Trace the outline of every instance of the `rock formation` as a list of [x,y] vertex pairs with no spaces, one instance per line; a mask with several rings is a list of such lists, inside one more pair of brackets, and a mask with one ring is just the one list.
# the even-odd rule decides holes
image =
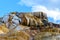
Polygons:
[[[9,14],[1,18],[0,18],[0,34],[3,34],[0,37],[1,40],[5,39],[4,40],[33,40],[36,36],[35,35],[38,35],[38,33],[41,33],[41,32],[49,32],[50,33],[51,32],[51,34],[54,34],[57,32],[59,34],[60,33],[59,26],[60,26],[59,24],[52,23],[48,21],[47,15],[44,13],[43,12],[21,12],[19,13],[19,12],[12,12]],[[52,33],[53,31],[54,33]],[[35,36],[35,37],[34,36]]]

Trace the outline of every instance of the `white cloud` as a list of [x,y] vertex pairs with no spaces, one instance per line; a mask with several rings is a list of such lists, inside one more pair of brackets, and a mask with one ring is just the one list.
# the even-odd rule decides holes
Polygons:
[[31,6],[39,4],[44,0],[20,0],[22,1],[18,2],[18,4],[22,5]]
[[[44,11],[43,12],[47,13],[47,16],[53,18],[55,22],[58,20],[60,20],[59,16],[60,18],[60,12],[59,8],[55,8],[55,6],[56,3],[60,2],[59,0],[44,0],[46,1],[42,0],[22,0],[18,3],[21,5],[25,5],[32,8],[31,9],[31,10],[36,12],[40,11]],[[44,5],[46,6],[43,6],[42,7],[42,3]],[[46,3],[48,5],[47,7],[46,5]],[[52,8],[53,7],[54,7],[54,9]],[[50,9],[51,7],[51,10],[48,9]]]
[[58,20],[60,20],[60,10],[57,8],[54,9],[56,10],[48,10],[48,8],[44,6],[38,5],[34,6],[32,6],[32,10],[33,12],[37,12],[41,11],[47,13],[47,16],[53,18],[55,22]]
[[44,4],[53,5],[51,4],[55,5],[57,2],[59,5],[60,0],[21,0],[17,3],[21,5],[31,6]]

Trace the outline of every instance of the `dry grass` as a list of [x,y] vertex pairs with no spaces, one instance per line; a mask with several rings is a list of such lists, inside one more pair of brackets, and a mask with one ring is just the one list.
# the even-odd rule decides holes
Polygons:
[[0,36],[0,40],[29,40],[30,39],[30,35],[25,32],[21,31],[20,32],[12,33],[8,35],[7,34],[3,36]]
[[9,32],[9,29],[5,27],[7,26],[5,24],[1,24],[3,25],[0,25],[0,35],[2,33],[6,34],[5,33]]

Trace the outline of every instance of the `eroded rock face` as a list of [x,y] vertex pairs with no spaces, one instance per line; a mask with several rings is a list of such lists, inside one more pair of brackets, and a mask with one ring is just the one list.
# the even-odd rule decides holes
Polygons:
[[[48,21],[46,14],[42,12],[28,12],[24,13],[22,12],[20,13],[16,12],[12,12],[12,13],[6,16],[4,16],[3,20],[5,24],[6,22],[6,25],[9,29],[9,26],[13,24],[18,25],[20,24],[28,26],[33,26],[31,25],[35,26],[40,25],[38,26],[42,25],[46,25]],[[4,20],[5,19],[7,20]],[[42,22],[42,20],[43,20],[43,21]]]
[[[48,22],[46,15],[43,13],[42,12],[33,12],[33,13],[22,13],[22,14],[17,15],[19,18],[21,18],[22,21],[21,22],[23,25],[25,24],[25,25],[30,25],[31,26],[31,25],[37,26],[39,24],[40,25],[41,24],[41,25],[44,25],[44,23],[46,24],[45,22]],[[39,14],[37,15],[37,14]],[[39,16],[37,17],[37,16]],[[42,16],[41,15],[42,15]],[[43,17],[43,18],[42,18]],[[43,20],[43,21],[42,21]]]

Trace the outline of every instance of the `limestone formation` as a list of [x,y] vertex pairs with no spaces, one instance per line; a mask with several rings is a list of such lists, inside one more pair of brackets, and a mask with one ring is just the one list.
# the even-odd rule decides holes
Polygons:
[[[55,36],[60,34],[60,27],[59,29],[60,25],[58,24],[52,23],[48,21],[47,14],[43,12],[19,12],[21,13],[17,12],[11,12],[11,13],[7,15],[2,17],[1,19],[0,17],[0,40],[43,40],[47,40],[51,38],[51,40],[55,40],[57,39],[55,37]],[[57,38],[58,40],[58,37]],[[46,38],[47,38],[48,39],[46,39]],[[59,38],[59,40],[60,40],[60,39]],[[54,39],[54,38],[55,38],[55,39]]]

